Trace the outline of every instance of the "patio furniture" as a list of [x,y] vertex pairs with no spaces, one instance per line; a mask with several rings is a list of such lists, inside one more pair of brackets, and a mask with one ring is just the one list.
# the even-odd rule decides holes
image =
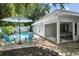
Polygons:
[[10,46],[15,39],[10,39],[8,35],[7,34],[3,34],[3,39],[8,43],[9,43]]
[[62,33],[60,34],[61,38],[66,38],[64,39],[68,40],[72,39],[72,33],[70,32],[66,33]]
[[63,38],[67,39],[67,33],[62,33],[61,32],[60,37]]
[[72,35],[73,37],[72,33],[68,32],[70,33],[67,33],[67,37],[69,40],[72,39]]
[[29,40],[29,42],[31,42],[33,38],[34,34],[35,33],[29,32],[27,36],[25,37],[26,39],[24,40]]

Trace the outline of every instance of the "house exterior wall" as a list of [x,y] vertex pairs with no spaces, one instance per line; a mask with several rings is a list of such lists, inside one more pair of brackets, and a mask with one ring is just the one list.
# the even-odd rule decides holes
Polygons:
[[43,27],[44,27],[43,23],[40,23],[39,26],[39,30],[38,34],[42,36],[44,36],[44,32],[43,34],[44,30]]
[[[33,25],[33,32],[34,32],[44,37],[45,37],[45,25],[49,24],[56,23],[57,19],[58,16],[52,16],[50,17],[46,19],[44,19],[46,20],[42,22],[35,25]],[[48,31],[50,28],[47,28]],[[52,28],[52,26],[50,27]],[[52,30],[53,30],[54,29],[52,29]]]
[[44,36],[44,28],[42,27],[44,27],[43,23],[39,23],[39,24],[33,26],[33,32],[34,32],[42,36]]

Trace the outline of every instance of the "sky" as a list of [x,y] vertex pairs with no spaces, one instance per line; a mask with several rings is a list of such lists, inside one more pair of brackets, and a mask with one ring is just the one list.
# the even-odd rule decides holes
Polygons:
[[[70,4],[66,4],[64,5],[66,10],[74,11],[75,12],[79,12],[79,3],[68,3]],[[51,8],[50,12],[52,12],[54,10],[59,9],[58,5],[57,7],[51,6]]]

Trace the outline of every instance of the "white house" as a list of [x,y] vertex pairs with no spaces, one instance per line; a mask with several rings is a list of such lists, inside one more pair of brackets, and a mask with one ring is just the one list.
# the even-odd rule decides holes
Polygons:
[[50,13],[47,15],[39,19],[39,20],[32,24],[33,28],[33,31],[41,36],[48,38],[50,40],[55,42],[59,44],[59,43],[66,42],[75,41],[79,39],[79,13],[65,10],[55,10],[54,12]]

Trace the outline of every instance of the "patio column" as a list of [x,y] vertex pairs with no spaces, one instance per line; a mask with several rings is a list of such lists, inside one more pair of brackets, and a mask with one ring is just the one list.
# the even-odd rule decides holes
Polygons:
[[43,35],[45,38],[45,24],[43,24]]
[[72,23],[73,31],[73,41],[75,41],[75,22]]
[[61,43],[60,42],[60,23],[61,22],[57,21],[57,44]]

